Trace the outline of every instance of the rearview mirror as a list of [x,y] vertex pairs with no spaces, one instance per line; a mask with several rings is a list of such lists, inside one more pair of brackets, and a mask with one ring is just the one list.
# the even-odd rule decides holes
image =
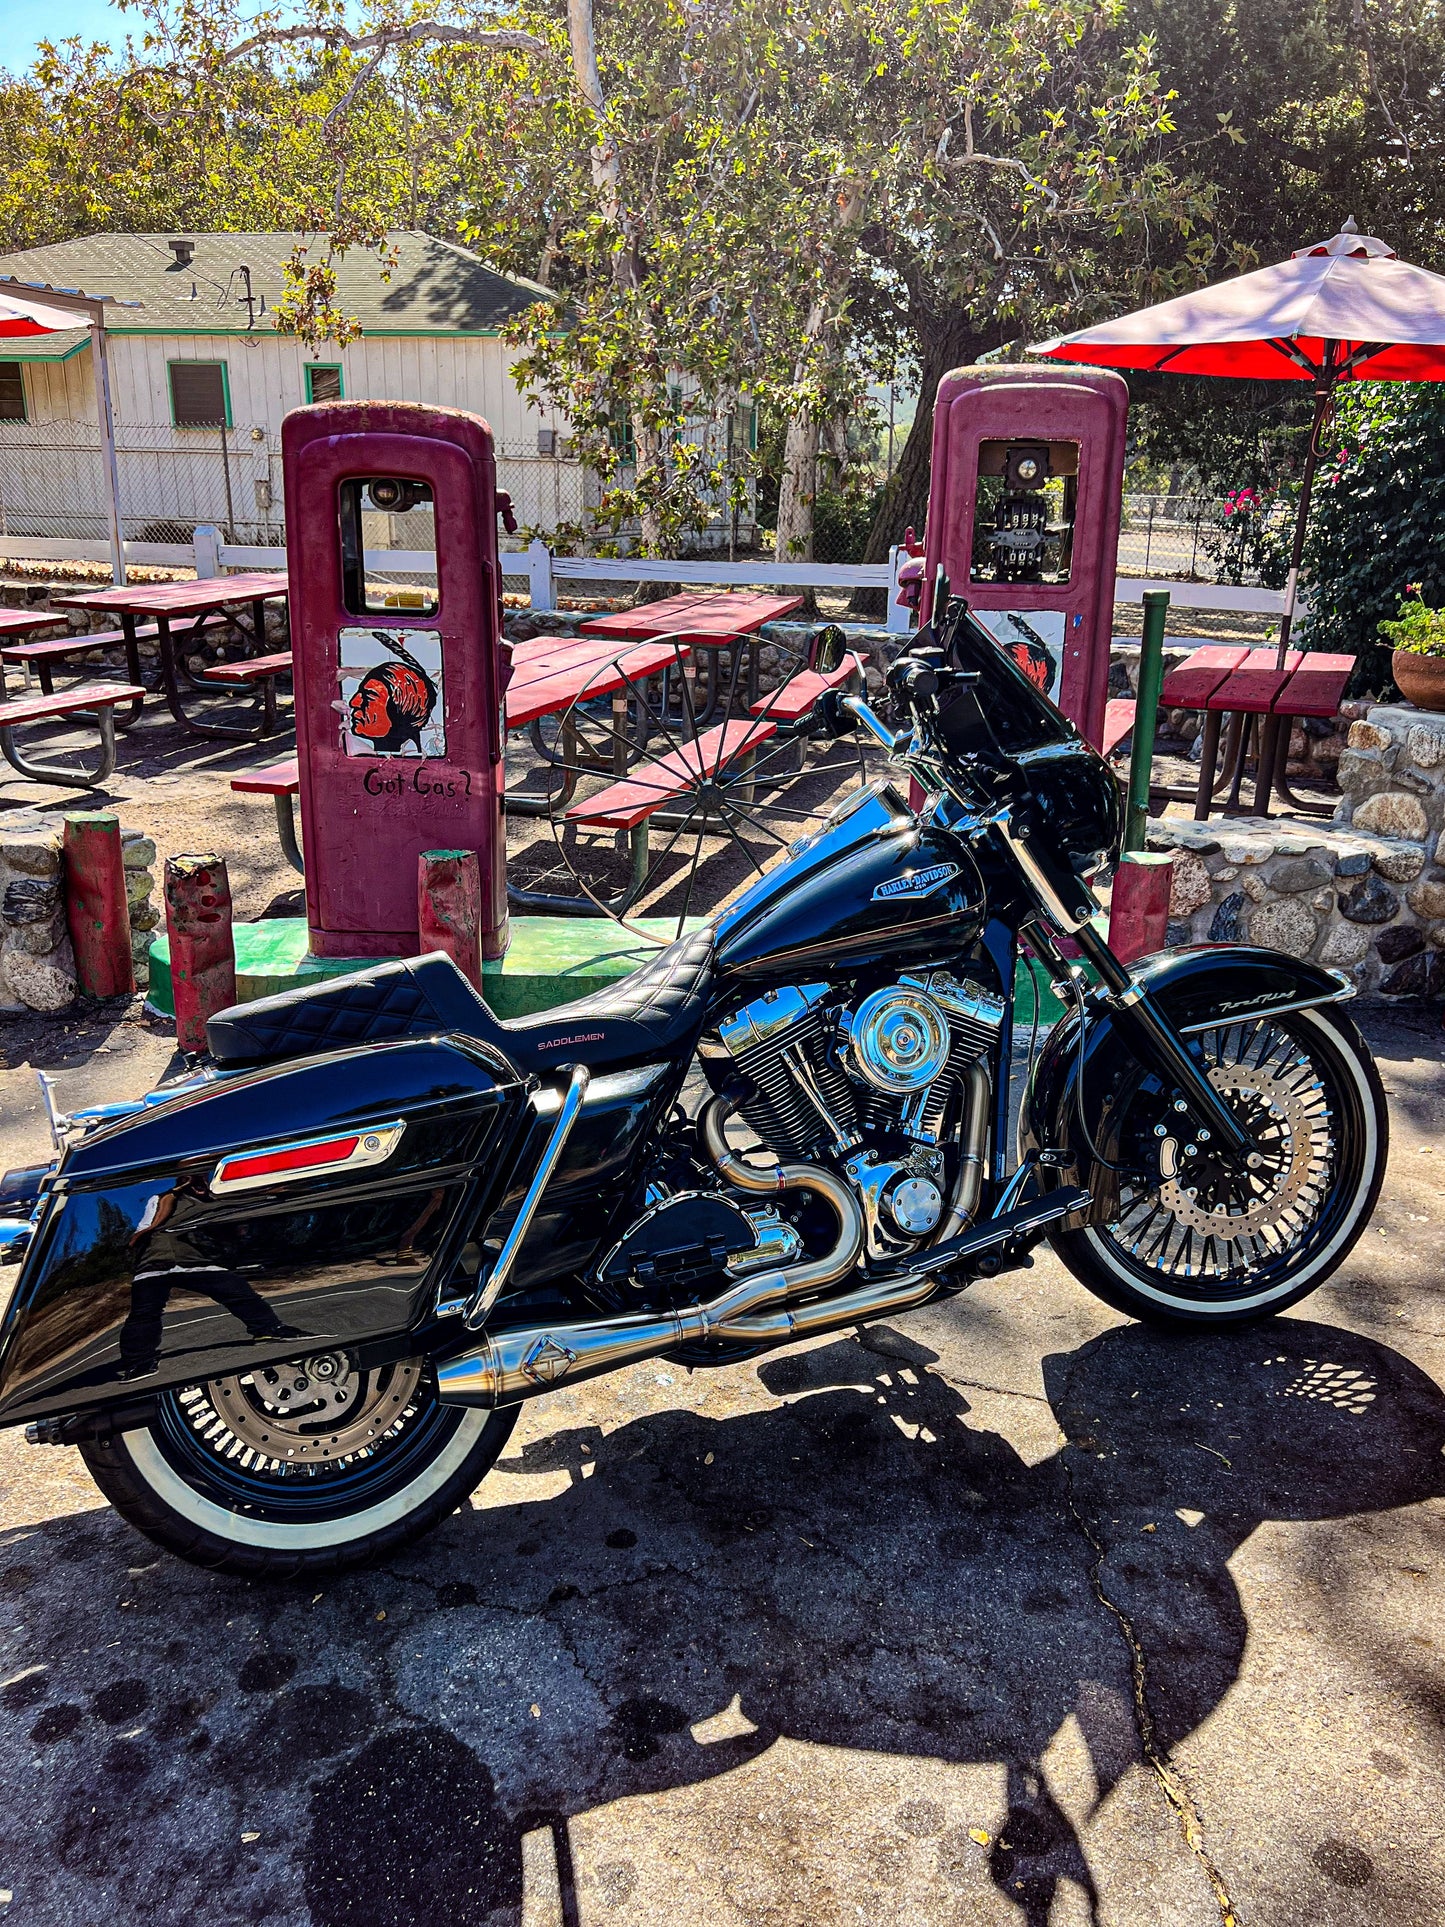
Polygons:
[[842,666],[847,652],[847,639],[842,629],[836,624],[831,624],[814,633],[808,645],[807,658],[808,667],[811,672],[829,676]]

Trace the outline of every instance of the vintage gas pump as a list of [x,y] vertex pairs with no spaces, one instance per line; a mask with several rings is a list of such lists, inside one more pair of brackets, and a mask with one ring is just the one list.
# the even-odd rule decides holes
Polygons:
[[926,621],[940,563],[951,585],[1093,743],[1101,742],[1107,697],[1127,412],[1127,384],[1112,371],[1003,365],[961,368],[943,377],[936,402],[921,614]]
[[[282,423],[295,703],[310,950],[319,958],[412,955],[418,942],[418,855],[435,847],[477,851],[482,877],[483,956],[501,957],[508,942],[503,815],[504,743],[503,698],[511,660],[502,636],[496,521],[511,505],[496,493],[492,432],[481,418],[458,410],[395,402],[342,401],[297,409]],[[374,572],[379,550],[425,552],[409,572],[436,576],[436,587],[407,587]]]

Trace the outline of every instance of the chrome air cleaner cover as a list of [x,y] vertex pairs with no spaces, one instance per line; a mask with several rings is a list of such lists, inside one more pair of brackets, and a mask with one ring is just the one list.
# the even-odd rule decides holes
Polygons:
[[846,1063],[850,1076],[889,1096],[901,1096],[923,1089],[935,1080],[947,1064],[951,1042],[948,1023],[938,1005],[924,993],[898,984],[873,993],[861,1002],[851,1017]]

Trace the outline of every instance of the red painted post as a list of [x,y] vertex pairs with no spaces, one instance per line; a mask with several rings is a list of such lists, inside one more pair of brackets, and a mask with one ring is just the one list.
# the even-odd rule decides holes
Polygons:
[[132,994],[135,988],[126,884],[118,817],[111,812],[75,812],[66,815],[63,837],[63,854],[67,921],[75,957],[78,988],[85,995],[101,999]]
[[164,893],[178,1043],[184,1051],[199,1052],[207,1047],[206,1022],[210,1016],[236,1003],[236,978],[231,896],[225,860],[218,856],[205,854],[168,857],[164,869]]
[[482,981],[480,937],[482,903],[479,859],[476,851],[455,849],[423,851],[418,859],[418,918],[420,955],[439,950],[449,955],[471,984],[480,991]]
[[1126,963],[1165,948],[1175,853],[1127,852],[1120,859],[1113,882],[1108,940],[1110,948]]

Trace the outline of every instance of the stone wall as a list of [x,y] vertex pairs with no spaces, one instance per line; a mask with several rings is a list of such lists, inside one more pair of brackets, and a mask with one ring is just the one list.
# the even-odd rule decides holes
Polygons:
[[1298,819],[1215,818],[1206,825],[1169,818],[1150,824],[1150,848],[1177,850],[1169,942],[1246,942],[1270,947],[1344,970],[1363,994],[1392,999],[1445,996],[1445,716],[1433,717],[1406,705],[1370,705],[1365,716],[1353,722],[1337,769],[1342,796],[1333,822],[1315,825]]
[[[62,855],[64,816],[26,811],[0,819],[0,1012],[36,1011],[54,1013],[69,1007],[77,993],[74,957],[67,926]],[[131,943],[138,987],[144,987],[148,978],[147,945],[160,917],[151,902],[156,847],[142,832],[121,830],[131,928]]]

